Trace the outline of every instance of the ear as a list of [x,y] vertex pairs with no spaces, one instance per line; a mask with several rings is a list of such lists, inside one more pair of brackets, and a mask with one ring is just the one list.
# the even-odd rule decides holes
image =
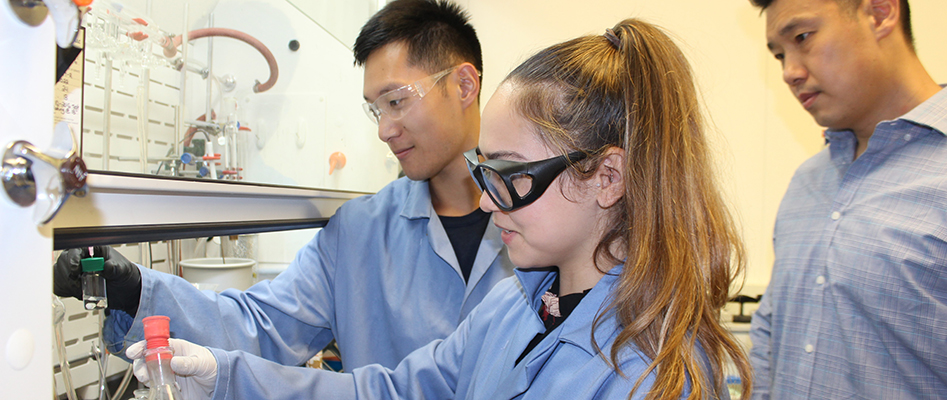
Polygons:
[[460,88],[460,98],[464,107],[465,108],[473,105],[479,108],[478,99],[480,91],[481,85],[479,73],[471,63],[463,63],[458,67],[457,74],[460,81],[459,90]]
[[868,12],[872,22],[872,26],[876,40],[880,40],[891,35],[894,32],[900,30],[900,4],[899,0],[868,0]]
[[618,202],[625,194],[624,182],[624,151],[617,147],[612,147],[607,150],[604,158],[595,172],[592,180],[597,190],[596,199],[600,207],[604,209],[609,208]]

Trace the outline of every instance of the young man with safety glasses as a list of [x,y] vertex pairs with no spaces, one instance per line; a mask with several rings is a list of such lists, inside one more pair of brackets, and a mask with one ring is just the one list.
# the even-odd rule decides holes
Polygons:
[[[141,317],[158,314],[170,316],[173,335],[200,345],[232,350],[243,350],[286,365],[300,365],[335,339],[346,371],[373,363],[392,368],[408,353],[436,339],[448,336],[499,280],[511,275],[513,267],[504,250],[499,230],[489,222],[489,215],[478,208],[480,193],[467,168],[462,152],[477,146],[480,126],[479,98],[482,61],[479,41],[462,8],[445,0],[395,0],[372,17],[363,28],[354,46],[356,64],[364,67],[364,107],[371,120],[378,125],[378,134],[398,159],[406,176],[384,187],[376,194],[353,199],[343,205],[320,232],[300,251],[288,269],[271,282],[262,282],[243,292],[229,291],[215,295],[199,292],[182,279],[138,267],[107,246],[96,248],[96,256],[106,255],[109,304],[119,305],[111,310],[105,336],[114,354],[124,354],[123,348],[142,339]],[[78,261],[85,251],[77,249],[65,252],[56,265],[56,294],[74,296]],[[176,349],[181,355],[193,352],[200,363],[215,363],[213,356],[195,347]],[[259,371],[262,380],[270,371]]]

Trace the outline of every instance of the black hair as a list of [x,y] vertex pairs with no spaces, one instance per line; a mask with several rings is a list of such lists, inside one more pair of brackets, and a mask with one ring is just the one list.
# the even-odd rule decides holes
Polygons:
[[362,66],[373,52],[389,44],[400,42],[407,46],[409,63],[431,73],[445,69],[462,62],[471,62],[482,76],[483,71],[481,48],[475,29],[469,22],[469,15],[458,5],[446,0],[395,0],[371,17],[361,30],[354,46],[355,65]]
[[[910,48],[914,51],[915,49],[915,40],[913,35],[913,31],[911,23],[910,8],[907,0],[899,0],[900,6],[900,23],[906,39]],[[853,11],[860,4],[860,0],[834,0],[844,9]],[[754,6],[759,8],[764,12],[775,0],[750,0],[750,3]]]

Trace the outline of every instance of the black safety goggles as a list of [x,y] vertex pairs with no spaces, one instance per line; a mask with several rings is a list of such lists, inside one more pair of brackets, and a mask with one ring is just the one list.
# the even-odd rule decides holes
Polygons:
[[533,162],[520,162],[504,160],[485,160],[478,147],[463,153],[470,171],[481,191],[486,191],[491,200],[503,211],[511,211],[530,204],[539,198],[560,173],[566,169],[570,164],[586,158],[586,152],[574,152],[564,156],[560,156]]

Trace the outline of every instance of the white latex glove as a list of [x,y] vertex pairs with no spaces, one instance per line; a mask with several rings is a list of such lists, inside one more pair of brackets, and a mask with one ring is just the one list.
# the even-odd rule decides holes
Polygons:
[[[207,348],[181,339],[173,339],[168,340],[173,354],[169,366],[176,376],[175,380],[184,398],[191,400],[205,399],[211,400],[216,383],[218,365],[215,357]],[[140,341],[130,346],[126,351],[126,356],[134,361],[134,374],[139,381],[148,385],[150,379],[144,359],[146,341]]]

